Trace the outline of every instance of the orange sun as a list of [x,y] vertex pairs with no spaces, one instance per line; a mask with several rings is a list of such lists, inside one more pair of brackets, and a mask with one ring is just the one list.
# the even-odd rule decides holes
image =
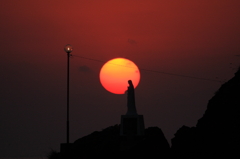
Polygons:
[[111,60],[110,60],[103,65],[100,71],[100,81],[103,87],[108,91],[115,94],[124,94],[127,89],[128,85],[128,80],[132,80],[135,89],[139,83],[140,79],[140,72],[137,66],[131,61],[127,59],[123,58],[115,58]]

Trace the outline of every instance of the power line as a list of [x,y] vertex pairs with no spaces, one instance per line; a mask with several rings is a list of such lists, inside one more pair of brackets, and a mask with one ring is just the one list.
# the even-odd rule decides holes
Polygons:
[[[216,82],[218,82],[222,83],[223,81],[212,79],[197,77],[187,75],[177,74],[171,73],[160,71],[153,70],[141,68],[139,68],[140,70],[150,72],[162,74],[168,75],[181,77],[194,79],[201,80]],[[84,59],[93,61],[102,63],[106,63],[106,61],[99,60],[91,58],[80,56],[76,55],[72,55],[72,56]],[[114,65],[116,65],[124,67],[128,67],[130,66],[126,66],[112,63]]]
[[85,57],[76,55],[71,55],[74,57],[79,57],[80,58],[89,60],[97,62],[106,63],[104,61],[90,58]]
[[201,80],[204,80],[216,82],[221,82],[222,84],[222,81],[218,80],[204,78],[191,76],[187,75],[177,74],[164,72],[160,71],[151,70],[143,69],[143,68],[140,70],[147,71],[157,73],[169,75],[181,77],[189,78]]

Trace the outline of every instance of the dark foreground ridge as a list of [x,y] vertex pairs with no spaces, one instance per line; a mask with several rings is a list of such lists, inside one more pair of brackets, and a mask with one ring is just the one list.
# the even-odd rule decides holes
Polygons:
[[170,147],[163,133],[160,129],[156,127],[152,127],[145,129],[145,135],[143,136],[128,137],[120,136],[120,125],[116,125],[107,128],[101,131],[100,132],[96,131],[89,135],[79,139],[74,142],[71,146],[68,152],[64,151],[51,156],[50,159],[66,158],[70,159],[85,158],[89,159],[100,158],[118,159],[123,158],[153,158],[156,156],[163,156],[167,157],[169,154]]
[[240,158],[240,69],[233,78],[221,86],[214,96],[210,99],[205,113],[202,118],[198,120],[196,127],[191,127],[184,126],[179,129],[172,140],[172,145],[171,150],[174,152],[175,158],[207,158],[218,158],[222,157],[227,158]]
[[99,132],[95,132],[76,141],[72,144],[68,151],[63,151],[60,153],[52,153],[48,159],[55,159],[66,158],[70,159],[85,158],[91,159],[96,158],[115,158],[113,159],[126,158],[139,159],[144,158],[153,159],[157,158],[166,159],[192,159],[215,158],[226,158],[230,159],[235,158],[240,158],[240,69],[236,72],[234,77],[220,87],[220,88],[216,93],[209,101],[206,111],[202,118],[198,120],[196,127],[191,127],[183,126],[176,132],[175,136],[172,140],[172,146],[170,149],[169,145],[160,128],[152,127],[145,129],[145,135],[143,136],[128,137],[120,136],[120,126],[117,125],[109,127]]

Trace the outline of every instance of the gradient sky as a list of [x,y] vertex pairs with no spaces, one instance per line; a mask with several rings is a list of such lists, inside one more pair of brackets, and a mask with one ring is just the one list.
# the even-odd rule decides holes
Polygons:
[[[198,120],[203,114],[206,109],[208,101],[223,83],[233,77],[239,65],[240,59],[240,0],[234,0],[100,0],[1,0],[0,4],[1,32],[1,57],[0,122],[0,157],[41,156],[47,155],[51,149],[59,151],[60,143],[66,142],[66,68],[67,56],[63,49],[66,44],[71,44],[74,48],[70,62],[70,142],[96,131],[100,131],[106,127],[120,123],[120,116],[125,114],[127,110],[127,96],[111,94],[102,87],[99,81],[99,73],[104,61],[119,57],[127,58],[134,62],[141,70],[141,81],[135,90],[137,111],[144,116],[146,127],[157,126],[161,128],[169,142],[176,132],[182,125],[195,126]],[[202,80],[153,72],[145,70],[150,70],[195,77],[205,78],[210,80]],[[79,56],[98,60],[103,62],[79,58]],[[220,82],[209,81],[218,79]]]

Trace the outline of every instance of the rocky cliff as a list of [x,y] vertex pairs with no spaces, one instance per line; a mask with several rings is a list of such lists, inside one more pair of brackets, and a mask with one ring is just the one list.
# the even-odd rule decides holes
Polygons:
[[101,131],[96,131],[89,135],[79,139],[74,142],[71,146],[68,152],[62,152],[55,155],[51,157],[51,159],[56,158],[56,159],[63,158],[73,159],[86,158],[90,159],[97,158],[117,159],[124,158],[139,158],[137,159],[145,158],[149,158],[149,159],[157,157],[165,158],[169,157],[170,147],[163,133],[160,129],[156,127],[152,127],[145,129],[145,135],[143,136],[128,137],[120,136],[120,128],[119,124],[114,126],[111,126]]
[[175,158],[192,158],[217,157],[236,158],[240,158],[240,94],[240,70],[238,70],[234,77],[220,87],[220,88],[215,94],[209,101],[206,111],[202,118],[198,120],[196,127],[191,127],[184,126],[179,129],[172,140],[172,145],[171,149],[173,154],[174,154]]
[[67,159],[84,158],[112,158],[116,159],[121,158],[135,158],[139,159],[144,158],[161,158],[165,159],[169,158],[176,159],[182,158],[187,159],[218,158],[240,158],[240,69],[236,72],[234,77],[220,87],[220,88],[209,101],[207,108],[202,118],[198,120],[197,126],[193,127],[182,126],[176,133],[174,138],[172,140],[172,146],[170,149],[169,145],[160,128],[152,127],[145,130],[145,136],[125,137],[119,135],[120,129],[119,125],[109,127],[99,132],[97,131],[89,135],[79,139],[72,144],[68,152],[63,152],[53,154],[49,159],[69,158]]

